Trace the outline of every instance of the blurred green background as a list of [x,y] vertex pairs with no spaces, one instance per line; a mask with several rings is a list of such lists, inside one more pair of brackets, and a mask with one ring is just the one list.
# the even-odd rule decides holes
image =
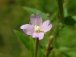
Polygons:
[[[57,9],[58,11],[57,6],[58,8],[57,4],[57,0],[0,0],[0,57],[30,57],[30,52],[25,48],[23,43],[19,40],[17,36],[15,35],[14,30],[20,30],[20,26],[25,23],[29,23],[29,18],[30,14],[24,9],[22,8],[25,7],[29,7],[34,8],[46,13],[50,14],[51,18],[50,16],[50,20],[53,20],[51,21],[55,26],[57,22],[57,20],[55,19],[59,19],[55,17],[57,16]],[[65,21],[64,24],[64,28],[62,28],[62,29],[59,33],[57,41],[61,47],[59,48],[61,51],[65,51],[65,53],[64,54],[68,56],[66,57],[76,57],[76,0],[64,0],[64,18],[65,16],[64,21]],[[57,51],[59,50],[56,50],[57,53],[55,54],[57,55],[52,57],[65,57],[67,56],[63,56],[59,55],[62,54]],[[69,50],[67,52],[67,49],[71,49]]]

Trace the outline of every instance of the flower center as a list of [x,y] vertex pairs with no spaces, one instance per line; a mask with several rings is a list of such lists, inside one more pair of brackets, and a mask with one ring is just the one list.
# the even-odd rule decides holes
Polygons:
[[36,32],[41,32],[42,31],[40,26],[35,25],[34,29],[35,29]]

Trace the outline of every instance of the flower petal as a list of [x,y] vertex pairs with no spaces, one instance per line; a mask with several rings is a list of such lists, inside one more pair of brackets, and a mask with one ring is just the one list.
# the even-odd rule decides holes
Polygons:
[[26,25],[23,25],[19,28],[23,29],[24,33],[26,33],[28,35],[32,35],[33,31],[34,31],[33,26],[29,24],[24,24]]
[[22,29],[28,29],[26,28],[32,26],[29,24],[25,24],[20,27]]
[[33,33],[32,37],[33,36],[35,38],[39,38],[39,40],[42,40],[44,36],[44,33],[40,32],[42,33]]
[[44,32],[48,32],[52,27],[52,23],[51,25],[49,20],[48,20],[46,21],[42,24],[42,29]]
[[48,20],[44,21],[42,25],[45,26],[49,25],[51,23],[49,22],[51,21]]
[[38,15],[31,15],[30,19],[31,23],[31,24],[36,25],[41,25],[42,23],[42,17]]

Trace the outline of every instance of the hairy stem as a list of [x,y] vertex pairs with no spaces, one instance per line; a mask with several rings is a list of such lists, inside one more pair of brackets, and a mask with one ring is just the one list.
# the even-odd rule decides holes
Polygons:
[[53,37],[51,37],[49,41],[48,46],[46,52],[46,57],[49,57],[49,55],[51,51],[52,50],[51,45],[53,41]]
[[[57,0],[58,2],[58,9],[59,21],[63,23],[65,21],[63,20],[64,18],[63,6],[63,0]],[[53,40],[53,38],[49,40],[49,42],[46,53],[46,57],[50,57],[49,56],[51,50],[49,49],[51,48],[50,45],[52,44]],[[59,27],[61,25],[58,25],[57,29],[54,35],[54,38],[56,38],[60,30]]]
[[40,39],[36,38],[36,45],[34,55],[34,57],[37,57],[38,52],[39,40]]

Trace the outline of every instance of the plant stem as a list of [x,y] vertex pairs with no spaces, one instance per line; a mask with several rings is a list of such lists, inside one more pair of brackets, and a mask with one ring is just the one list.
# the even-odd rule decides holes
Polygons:
[[64,16],[63,5],[63,1],[65,0],[57,0],[58,2],[58,6],[59,18],[61,22],[65,22],[64,21],[63,18],[64,20]]
[[37,57],[38,52],[39,40],[40,39],[36,38],[36,45],[34,55],[34,57]]
[[53,37],[51,37],[49,41],[46,53],[46,57],[48,57],[50,53],[51,49],[52,50],[50,46],[53,42]]
[[[65,21],[63,20],[64,18],[63,6],[63,0],[57,0],[58,2],[58,7],[59,17],[59,21],[63,23]],[[51,39],[49,41],[48,47],[47,48],[46,57],[48,57],[50,53],[51,49],[50,51],[50,45],[52,44],[53,40],[54,37],[55,39],[59,33],[60,29],[59,28],[60,25],[58,25],[57,29],[53,38]]]

